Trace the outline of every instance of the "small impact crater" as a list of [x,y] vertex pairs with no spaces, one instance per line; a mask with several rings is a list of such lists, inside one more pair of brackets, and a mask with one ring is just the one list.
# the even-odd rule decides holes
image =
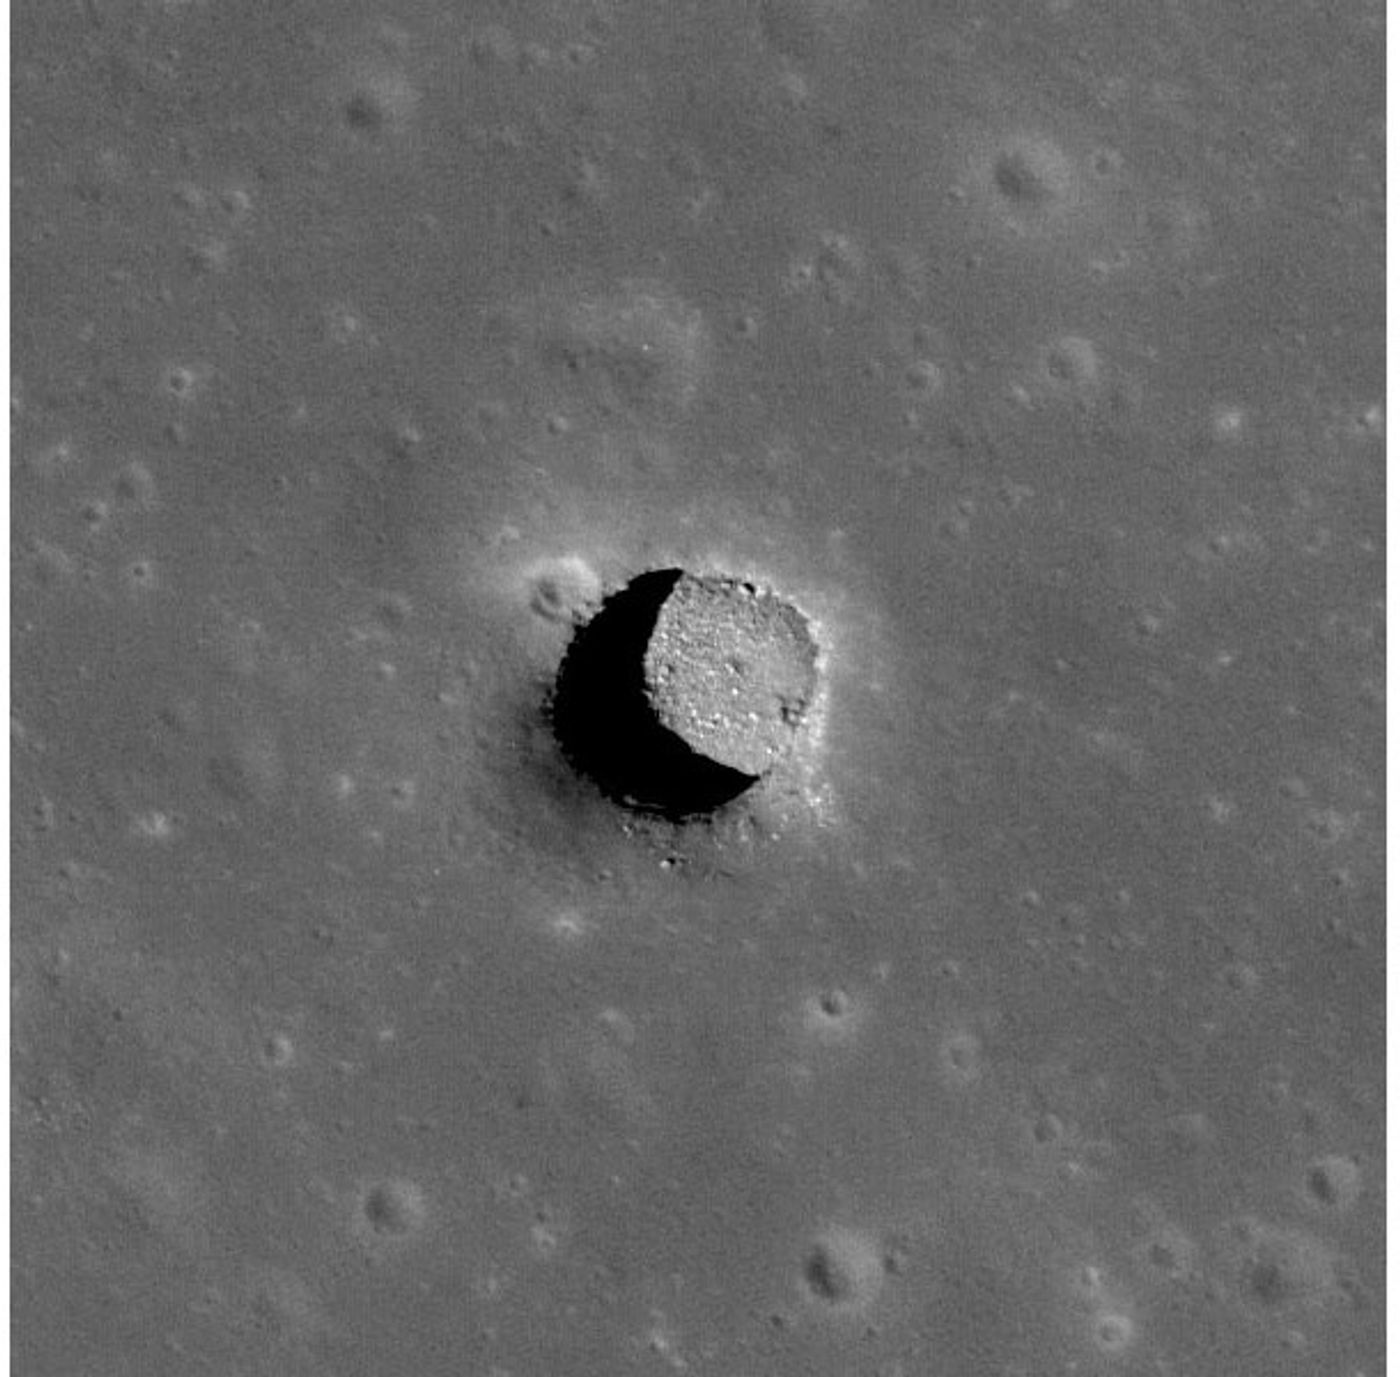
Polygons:
[[868,1011],[864,999],[858,999],[839,986],[832,986],[812,993],[804,999],[801,1012],[801,1024],[805,1034],[819,1043],[831,1046],[848,1044],[856,1041],[862,1026],[866,1023]]
[[426,1200],[420,1187],[415,1182],[399,1179],[392,1179],[376,1183],[367,1190],[361,1201],[363,1220],[371,1234],[382,1239],[401,1240],[423,1229],[427,1213]]
[[992,182],[999,194],[1012,206],[1020,210],[1046,212],[1064,201],[1072,194],[1073,174],[1069,160],[1058,146],[1048,139],[1020,137],[1009,140],[996,157],[991,169]]
[[805,616],[780,597],[749,582],[721,576],[699,576],[674,568],[646,572],[606,599],[596,614],[576,632],[557,676],[550,713],[556,736],[570,763],[617,803],[677,820],[708,815],[752,788],[790,753],[817,688],[817,648]]
[[879,1294],[888,1275],[899,1269],[898,1257],[882,1248],[878,1239],[862,1231],[841,1227],[829,1227],[813,1240],[802,1260],[801,1283],[808,1300],[829,1313],[846,1314],[868,1310]]
[[1312,1160],[1306,1168],[1304,1183],[1306,1198],[1315,1208],[1344,1213],[1354,1208],[1360,1196],[1362,1184],[1360,1166],[1355,1158],[1339,1154],[1328,1154]]

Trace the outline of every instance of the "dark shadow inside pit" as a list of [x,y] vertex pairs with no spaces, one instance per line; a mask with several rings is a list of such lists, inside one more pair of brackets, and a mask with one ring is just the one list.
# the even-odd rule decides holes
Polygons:
[[551,707],[552,727],[563,751],[573,766],[616,802],[677,820],[710,814],[750,788],[759,778],[701,755],[657,720],[646,692],[644,657],[661,609],[684,571],[664,568],[642,574],[607,599],[596,616],[577,632],[560,668]]

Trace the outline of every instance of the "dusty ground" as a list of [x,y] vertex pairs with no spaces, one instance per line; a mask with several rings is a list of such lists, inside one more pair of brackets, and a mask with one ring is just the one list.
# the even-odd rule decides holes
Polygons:
[[[917,2],[371,4],[23,0],[14,17],[12,704],[14,1370],[32,1377],[689,1374],[1293,1374],[1378,1377],[1383,1365],[1383,154],[1381,6]],[[636,574],[670,566],[771,586],[808,615],[822,647],[822,695],[785,770],[711,821],[678,827],[616,809],[562,760],[542,708],[575,623]]]

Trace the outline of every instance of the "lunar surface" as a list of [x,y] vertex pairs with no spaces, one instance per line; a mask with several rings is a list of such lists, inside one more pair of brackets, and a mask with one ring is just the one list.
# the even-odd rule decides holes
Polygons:
[[1384,1370],[1384,10],[1380,4],[835,1],[19,1],[12,28],[11,955],[12,1370],[27,1377],[592,1377],[628,1373],[732,1377],[1379,1377]]

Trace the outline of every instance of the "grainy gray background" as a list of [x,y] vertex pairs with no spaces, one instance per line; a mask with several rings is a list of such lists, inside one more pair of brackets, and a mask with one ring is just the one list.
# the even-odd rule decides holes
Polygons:
[[[1383,1326],[1383,7],[1377,3],[519,3],[20,2],[14,15],[13,760],[14,1371],[31,1375],[725,1374],[1289,1374],[1379,1377]],[[579,603],[656,566],[728,572],[770,583],[814,618],[826,653],[826,701],[793,774],[711,825],[674,829],[619,814],[562,765],[539,710]]]

